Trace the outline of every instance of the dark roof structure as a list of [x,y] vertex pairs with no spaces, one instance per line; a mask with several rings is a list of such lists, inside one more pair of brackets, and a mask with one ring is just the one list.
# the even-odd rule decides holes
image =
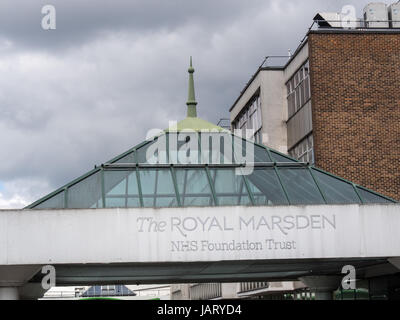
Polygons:
[[88,298],[101,297],[113,297],[132,296],[136,296],[136,293],[135,293],[129,289],[124,285],[107,285],[99,286],[101,285],[96,285],[91,287],[81,294],[80,297]]

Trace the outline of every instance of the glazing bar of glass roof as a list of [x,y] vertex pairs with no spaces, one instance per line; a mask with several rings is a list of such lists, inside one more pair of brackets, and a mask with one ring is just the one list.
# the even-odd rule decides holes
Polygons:
[[207,166],[206,168],[206,176],[207,174],[208,181],[212,195],[215,206],[218,206],[218,199],[216,195],[215,187],[209,170]]
[[356,184],[352,183],[351,184],[351,185],[353,188],[356,194],[360,200],[362,204],[364,204],[364,200],[363,198],[358,191]]
[[276,170],[276,166],[274,166],[274,170],[275,172],[282,189],[284,193],[285,197],[288,202],[289,205],[291,205],[291,201],[289,196],[284,184],[283,183],[279,173],[277,169]]
[[140,202],[140,207],[144,207],[143,197],[143,193],[142,191],[140,175],[137,167],[135,171],[136,175],[136,179],[137,183],[138,191]]
[[255,205],[255,203],[254,194],[253,194],[249,185],[249,183],[246,176],[243,176],[243,180],[247,191],[249,195],[250,200],[253,206]]
[[171,174],[173,182],[174,188],[175,193],[178,205],[180,208],[182,205],[182,203],[180,197],[179,190],[177,182],[176,174],[174,169],[175,168],[171,167]]
[[105,188],[104,175],[104,171],[102,167],[101,174],[101,194],[102,206],[103,208],[106,207],[105,198]]
[[309,167],[308,167],[310,174],[320,193],[325,203],[328,204],[325,193],[324,193],[319,184],[318,181],[314,175],[312,169]]

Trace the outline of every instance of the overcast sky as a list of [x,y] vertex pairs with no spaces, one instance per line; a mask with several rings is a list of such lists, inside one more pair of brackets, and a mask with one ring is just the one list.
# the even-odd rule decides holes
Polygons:
[[[341,11],[342,5],[356,5],[358,17],[367,1],[315,0],[136,0],[0,0],[0,148],[2,163],[0,167],[0,208],[21,208],[104,162],[125,151],[145,139],[147,131],[153,128],[167,128],[169,120],[182,120],[186,114],[188,56],[193,55],[198,115],[216,124],[220,118],[228,118],[230,107],[266,55],[286,55],[290,48],[293,53],[310,25],[315,14],[320,11]],[[56,9],[56,30],[42,30],[42,6],[52,4]]]

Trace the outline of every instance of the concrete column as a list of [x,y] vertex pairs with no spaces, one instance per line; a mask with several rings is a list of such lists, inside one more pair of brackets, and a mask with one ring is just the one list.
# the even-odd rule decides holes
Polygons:
[[43,298],[44,295],[48,290],[43,289],[41,283],[26,283],[26,284],[20,287],[19,288],[19,295],[21,300],[36,300],[40,298]]
[[18,287],[0,287],[0,300],[19,300],[19,294]]
[[237,292],[238,292],[237,286],[239,285],[236,283],[222,283],[221,286],[221,295],[223,299],[234,299],[238,298]]
[[333,291],[337,289],[340,286],[342,277],[338,276],[307,276],[300,279],[305,285],[315,292],[315,300],[333,300]]
[[0,268],[0,300],[15,300],[20,298],[19,290],[23,286],[40,270],[40,266],[33,265],[21,266],[6,265],[2,265]]

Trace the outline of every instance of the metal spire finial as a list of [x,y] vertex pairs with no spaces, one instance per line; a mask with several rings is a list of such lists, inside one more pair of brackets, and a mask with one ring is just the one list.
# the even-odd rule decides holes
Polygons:
[[190,57],[190,66],[188,70],[189,75],[189,79],[188,98],[187,104],[188,108],[187,113],[187,117],[197,117],[197,112],[196,107],[197,103],[195,97],[195,92],[193,74],[195,71],[192,65],[192,57]]

